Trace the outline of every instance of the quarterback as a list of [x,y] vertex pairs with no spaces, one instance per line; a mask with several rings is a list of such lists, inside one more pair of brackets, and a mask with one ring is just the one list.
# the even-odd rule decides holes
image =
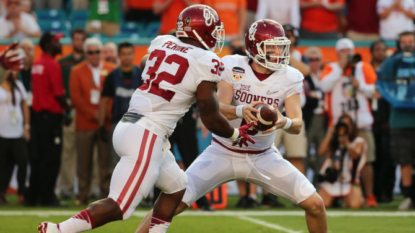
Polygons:
[[[233,126],[237,127],[253,120],[258,121],[252,112],[256,104],[263,102],[274,106],[277,110],[278,119],[273,128],[263,132],[251,129],[247,132],[256,142],[243,149],[233,145],[231,141],[213,132],[213,142],[193,163],[186,171],[188,178],[188,184],[183,198],[175,214],[181,213],[197,199],[224,183],[234,180],[241,180],[256,184],[276,195],[285,198],[305,210],[307,226],[310,232],[327,232],[327,222],[326,213],[323,201],[307,178],[291,164],[283,158],[273,144],[276,130],[285,130],[289,133],[298,134],[302,126],[302,114],[300,100],[300,94],[303,90],[303,76],[298,70],[288,66],[290,41],[286,38],[282,26],[274,20],[257,20],[250,26],[245,35],[245,43],[247,56],[232,55],[223,57],[225,70],[222,75],[222,80],[218,86],[218,96],[220,103],[220,110]],[[150,223],[151,212],[143,221],[136,232],[140,233],[148,232]],[[280,113],[285,107],[287,118]]]
[[157,186],[163,191],[155,205],[151,222],[153,226],[146,232],[166,232],[176,209],[184,194],[187,182],[186,174],[180,169],[169,149],[168,137],[172,134],[177,122],[188,110],[191,105],[196,101],[199,109],[201,118],[206,127],[220,137],[226,138],[235,145],[247,145],[247,141],[255,143],[247,134],[247,130],[253,123],[234,128],[219,111],[219,105],[215,93],[217,84],[220,80],[220,75],[224,68],[221,60],[213,51],[222,49],[224,41],[224,29],[217,13],[210,7],[203,5],[193,5],[183,10],[177,20],[177,37],[171,36],[159,36],[152,41],[148,50],[149,54],[142,76],[144,84],[136,90],[131,99],[129,109],[117,126],[114,132],[113,139],[114,148],[121,158],[114,171],[111,182],[109,197],[90,204],[88,208],[64,222],[56,224],[48,222],[41,223],[37,229],[42,233],[70,233],[86,231],[116,220],[125,220],[129,218],[143,197],[147,196],[153,186]]

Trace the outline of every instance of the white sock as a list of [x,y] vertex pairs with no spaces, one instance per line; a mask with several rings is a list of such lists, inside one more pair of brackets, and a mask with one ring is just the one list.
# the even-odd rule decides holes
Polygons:
[[63,222],[58,224],[58,228],[60,229],[61,233],[76,233],[89,230],[95,228],[94,222],[91,215],[87,210],[84,210],[67,220]]
[[257,200],[257,195],[255,194],[249,194],[249,197],[253,199],[253,200]]
[[163,233],[167,232],[169,225],[170,227],[171,220],[164,219],[153,214],[151,221],[149,232],[150,233]]

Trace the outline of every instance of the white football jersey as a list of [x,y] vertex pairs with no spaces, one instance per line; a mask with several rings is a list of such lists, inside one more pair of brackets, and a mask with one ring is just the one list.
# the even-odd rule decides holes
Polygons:
[[218,83],[220,80],[220,74],[223,70],[223,64],[220,58],[214,53],[182,42],[174,36],[167,35],[165,36],[159,36],[152,41],[148,51],[150,55],[147,61],[145,68],[142,73],[143,85],[138,88],[134,93],[130,101],[129,112],[134,112],[142,115],[159,124],[164,130],[166,135],[171,135],[175,127],[178,120],[188,111],[190,106],[196,101],[196,91],[198,86],[202,81],[206,81]]
[[[222,74],[222,80],[232,85],[234,92],[232,103],[235,106],[249,104],[254,101],[261,101],[272,106],[273,106],[275,103],[281,113],[284,107],[283,105],[286,98],[303,92],[303,76],[301,72],[296,69],[289,66],[283,71],[276,71],[263,81],[260,81],[255,75],[249,63],[248,56],[233,55],[229,56],[225,56],[222,60],[226,69]],[[266,134],[256,130],[250,130],[249,135],[256,141],[255,145],[249,142],[249,146],[243,149],[256,151],[267,149],[273,145],[276,131]],[[226,146],[236,150],[241,148],[238,146],[232,146],[232,142],[228,139],[213,135],[214,138]],[[238,118],[230,121],[231,125],[236,128],[238,128],[246,123],[243,118]]]

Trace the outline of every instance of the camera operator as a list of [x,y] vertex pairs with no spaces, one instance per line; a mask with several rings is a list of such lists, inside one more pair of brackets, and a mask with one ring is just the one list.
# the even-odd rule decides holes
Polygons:
[[368,99],[373,97],[377,76],[372,66],[368,63],[359,60],[359,56],[354,54],[354,44],[350,39],[342,38],[336,42],[336,49],[339,61],[327,64],[324,68],[320,80],[320,85],[321,89],[325,94],[326,109],[329,117],[329,127],[334,125],[343,113],[347,113],[352,117],[356,124],[358,129],[358,135],[366,140],[368,147],[368,155],[367,162],[362,171],[362,181],[366,197],[368,207],[377,207],[377,202],[373,192],[373,168],[372,164],[375,160],[375,152],[374,137],[372,131],[373,117]]
[[340,118],[338,123],[332,128],[328,132],[325,138],[319,148],[319,154],[328,154],[318,176],[318,180],[320,188],[319,193],[323,200],[326,207],[330,207],[336,197],[342,198],[347,207],[357,209],[363,207],[364,200],[360,186],[360,172],[366,163],[367,153],[367,144],[362,137],[358,137],[356,127],[350,115],[344,114]]
[[399,210],[406,210],[414,207],[415,199],[415,173],[413,172],[415,156],[415,100],[415,33],[408,31],[399,34],[398,46],[401,47],[399,51],[389,58],[385,60],[380,69],[380,77],[378,83],[378,88],[382,95],[391,105],[389,122],[391,141],[390,139],[391,154],[396,165],[400,165],[401,175],[401,189],[404,199],[398,207]]

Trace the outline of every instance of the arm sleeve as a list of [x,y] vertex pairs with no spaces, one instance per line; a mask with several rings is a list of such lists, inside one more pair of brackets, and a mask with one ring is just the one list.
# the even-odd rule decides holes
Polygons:
[[266,0],[258,0],[258,2],[257,11],[255,16],[255,20],[258,20],[267,18],[267,7]]
[[215,56],[206,55],[201,57],[197,60],[198,66],[197,64],[198,73],[197,77],[195,79],[195,84],[196,88],[202,81],[205,81],[217,83],[221,80],[221,74],[224,70],[224,66],[222,61],[219,57]]
[[[285,99],[286,99],[294,95],[298,94],[302,94],[303,92],[303,81],[299,81],[301,82],[297,82],[292,85],[292,86],[286,93]],[[305,97],[304,99],[304,105],[305,103]]]
[[106,78],[104,82],[103,90],[102,91],[101,95],[104,97],[114,97],[115,93],[114,76],[112,71]]
[[342,72],[341,68],[337,66],[333,66],[329,64],[327,64],[323,69],[322,74],[320,78],[320,86],[321,90],[325,93],[331,92],[333,89],[337,81],[341,78],[342,74]]
[[224,70],[221,75],[221,80],[222,80],[228,83],[233,86],[234,85],[234,81],[232,73],[232,68],[231,70],[232,65],[229,64],[229,62],[225,56],[222,60],[224,64]]
[[375,90],[375,85],[377,77],[376,73],[374,69],[370,64],[362,62],[359,71],[361,78],[357,79],[359,80],[359,91],[363,93],[367,98],[371,98],[372,97]]
[[65,94],[65,89],[64,91],[63,83],[62,70],[60,66],[56,63],[49,67],[47,70],[49,70],[48,75],[50,79],[50,81],[52,85],[53,92],[55,97],[61,96]]
[[92,119],[94,116],[94,109],[90,107],[90,105],[85,103],[85,101],[89,102],[90,101],[83,98],[82,93],[80,80],[81,76],[77,74],[78,69],[77,71],[73,72],[71,70],[70,79],[70,94],[72,102],[72,103],[75,107],[77,111],[87,117]]

